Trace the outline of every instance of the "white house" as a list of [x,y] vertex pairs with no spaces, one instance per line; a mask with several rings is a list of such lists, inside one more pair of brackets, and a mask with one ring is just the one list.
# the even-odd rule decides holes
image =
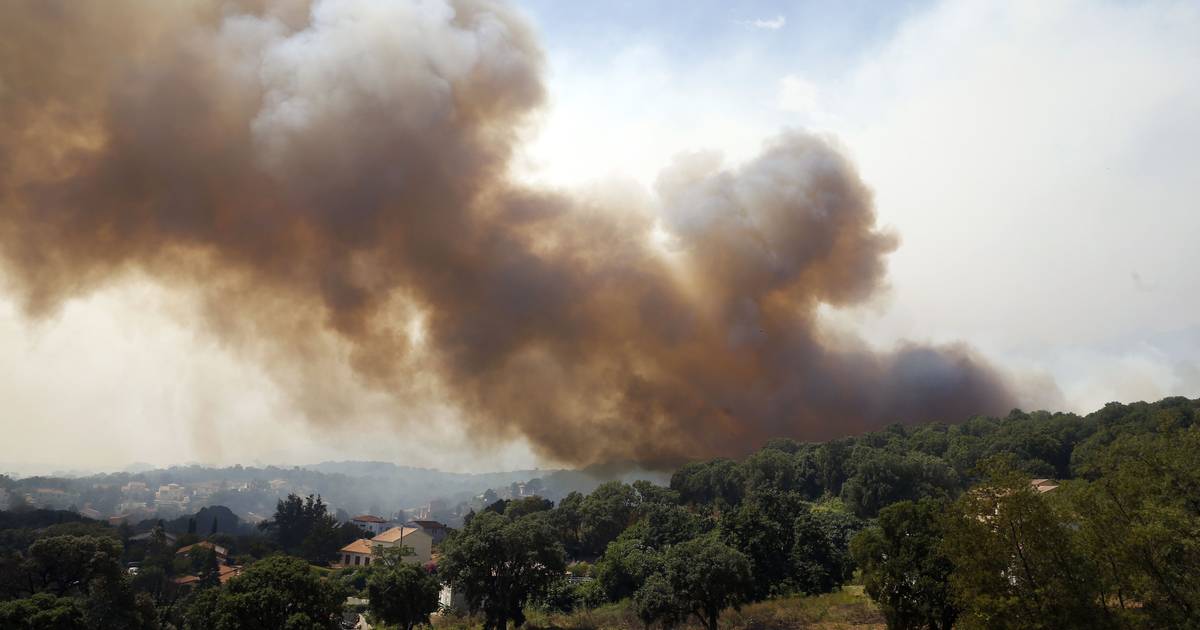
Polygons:
[[417,528],[407,527],[393,527],[369,539],[359,539],[342,548],[334,565],[339,567],[366,566],[372,564],[375,548],[380,547],[384,548],[401,546],[409,548],[413,553],[404,557],[405,562],[423,565],[431,561],[432,553],[432,536]]
[[352,523],[368,531],[373,535],[378,535],[391,528],[391,525],[389,522],[381,517],[367,514],[355,516],[351,520]]

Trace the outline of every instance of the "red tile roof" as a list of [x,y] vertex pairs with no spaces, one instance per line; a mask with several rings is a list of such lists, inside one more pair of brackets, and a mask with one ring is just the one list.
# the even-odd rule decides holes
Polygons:
[[358,539],[340,549],[340,553],[352,553],[368,555],[372,555],[372,545],[368,539]]

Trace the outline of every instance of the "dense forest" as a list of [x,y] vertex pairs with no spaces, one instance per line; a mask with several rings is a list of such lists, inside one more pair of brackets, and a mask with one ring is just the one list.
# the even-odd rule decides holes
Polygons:
[[[533,610],[579,611],[617,605],[628,607],[646,627],[717,629],[730,611],[756,601],[829,593],[852,583],[862,584],[891,628],[1137,628],[1200,627],[1200,431],[1200,401],[1172,397],[1155,403],[1111,404],[1089,415],[1014,411],[1002,418],[978,417],[953,425],[891,426],[879,431],[818,444],[779,439],[741,460],[719,459],[688,464],[674,472],[667,487],[644,481],[604,483],[588,494],[570,493],[556,502],[538,496],[496,501],[473,514],[441,544],[430,566],[416,567],[387,552],[371,567],[328,570],[328,548],[359,534],[339,526],[318,500],[281,499],[274,518],[249,535],[213,534],[246,569],[226,583],[213,578],[212,559],[198,552],[177,558],[161,536],[137,553],[126,532],[55,510],[0,514],[0,628],[217,628],[338,627],[346,595],[364,597],[374,622],[408,629],[431,620],[441,585],[449,585],[468,612],[467,622],[497,630],[524,623]],[[132,576],[125,569],[133,552],[163,561]],[[177,589],[167,577],[192,572],[203,578],[188,590]]]

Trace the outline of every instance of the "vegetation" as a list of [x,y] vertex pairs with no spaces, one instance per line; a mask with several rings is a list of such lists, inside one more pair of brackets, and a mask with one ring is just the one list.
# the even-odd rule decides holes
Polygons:
[[405,630],[410,630],[416,625],[429,623],[430,615],[437,610],[440,587],[439,581],[422,567],[403,561],[404,549],[380,549],[377,560],[369,570],[369,576],[366,583],[371,611],[374,618],[389,624],[393,624]]
[[[134,541],[128,528],[115,528],[60,511],[27,509],[0,512],[0,627],[111,628],[218,628],[335,627],[347,594],[368,596],[372,622],[398,626],[473,624],[492,630],[527,624],[536,627],[786,628],[809,623],[878,623],[894,628],[1200,628],[1200,448],[1200,401],[1172,398],[1151,404],[1110,405],[1088,416],[1015,411],[1002,418],[972,418],[959,425],[898,426],[817,445],[778,438],[741,461],[718,459],[688,464],[675,471],[669,486],[611,481],[586,494],[569,492],[556,504],[539,496],[491,500],[442,543],[436,567],[406,564],[391,550],[369,565],[335,572],[322,568],[339,546],[366,533],[338,523],[319,496],[280,499],[273,518],[255,532],[236,535],[221,531],[219,511],[185,520],[178,540],[170,544],[165,522]],[[245,568],[230,580],[209,547],[177,550],[205,534]],[[448,584],[474,617],[434,616],[440,584]]]
[[307,563],[301,559],[278,555],[258,562],[220,588],[201,591],[191,604],[186,620],[186,627],[197,630],[265,630],[281,628],[338,628],[346,592],[335,582],[324,579]]
[[331,514],[320,496],[310,495],[304,499],[291,493],[286,499],[281,499],[277,505],[274,518],[260,524],[259,528],[268,534],[285,553],[298,556],[316,564],[326,564],[332,561],[341,547],[360,538],[370,538],[371,534],[352,523],[341,523]]
[[439,575],[461,590],[472,610],[484,613],[486,629],[504,630],[510,620],[518,627],[525,621],[524,608],[529,600],[544,598],[554,583],[562,578],[565,568],[565,554],[543,512],[511,517],[492,511],[485,511],[475,516],[463,529],[444,543],[442,559],[438,566]]

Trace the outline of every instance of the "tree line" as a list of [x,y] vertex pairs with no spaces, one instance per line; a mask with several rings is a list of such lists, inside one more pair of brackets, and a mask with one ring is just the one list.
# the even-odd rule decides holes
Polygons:
[[[182,557],[152,538],[137,576],[122,570],[130,552],[119,530],[57,512],[0,513],[0,627],[213,628],[337,627],[347,594],[367,597],[373,619],[407,629],[429,622],[444,584],[491,630],[523,625],[530,610],[574,611],[623,601],[648,628],[689,625],[716,630],[726,610],[779,596],[825,594],[859,578],[893,628],[1133,628],[1200,627],[1200,473],[1194,458],[1200,443],[1200,401],[1172,398],[1153,403],[1113,404],[1086,416],[1015,411],[1001,418],[977,417],[955,425],[899,426],[818,444],[776,439],[742,460],[718,459],[687,464],[674,473],[667,488],[646,482],[602,484],[589,494],[571,493],[556,503],[537,496],[495,501],[470,517],[439,546],[437,563],[418,567],[399,550],[383,551],[371,566],[332,571],[322,568],[335,544],[361,534],[339,526],[318,497],[287,497],[256,536],[220,538],[246,567],[240,576],[221,583],[212,576],[213,560],[201,551]],[[187,594],[173,593],[170,579],[183,571],[203,577]]]

